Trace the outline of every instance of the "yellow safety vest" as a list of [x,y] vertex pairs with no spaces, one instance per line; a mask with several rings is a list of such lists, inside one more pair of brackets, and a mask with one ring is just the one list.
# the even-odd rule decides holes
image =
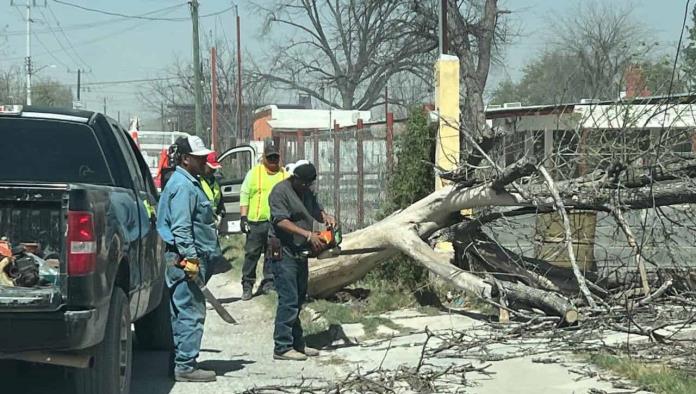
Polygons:
[[258,164],[252,168],[252,172],[249,187],[249,196],[248,219],[253,222],[266,221],[270,220],[270,208],[268,199],[271,191],[276,184],[287,178],[287,174],[282,167],[277,174],[270,175],[263,164]]
[[213,210],[217,209],[222,197],[221,190],[220,186],[218,182],[214,181],[212,187],[208,183],[208,182],[204,177],[200,177],[200,183],[203,190],[206,195],[213,205]]

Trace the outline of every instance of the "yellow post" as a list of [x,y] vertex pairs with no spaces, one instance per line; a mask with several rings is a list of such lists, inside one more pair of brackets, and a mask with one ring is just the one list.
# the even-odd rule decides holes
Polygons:
[[[458,57],[449,55],[441,55],[435,65],[436,96],[435,103],[439,126],[436,142],[436,151],[435,164],[445,170],[454,170],[458,164],[460,152],[459,134],[460,118],[459,96],[460,92],[460,70]],[[446,186],[446,181],[436,176],[434,189],[438,190]],[[452,250],[452,243],[437,243],[436,248],[442,250]]]
[[[436,165],[445,170],[452,170],[458,165],[460,148],[459,139],[459,128],[460,110],[459,106],[460,74],[459,61],[456,56],[446,55],[441,55],[435,65],[436,96],[435,101],[436,110],[439,120],[439,125],[436,143],[436,154],[435,161]],[[437,177],[435,187],[437,191],[445,185],[443,180]]]

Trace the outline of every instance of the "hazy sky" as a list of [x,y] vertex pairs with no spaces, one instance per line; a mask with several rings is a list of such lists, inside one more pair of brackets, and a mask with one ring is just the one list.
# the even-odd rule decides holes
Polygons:
[[[64,0],[91,8],[130,15],[140,15],[157,10],[163,10],[149,16],[172,18],[182,18],[182,21],[157,21],[122,18],[80,10],[48,0],[48,8],[35,8],[33,28],[36,34],[32,39],[32,53],[35,70],[52,64],[58,67],[46,67],[38,72],[38,76],[48,76],[74,86],[76,81],[75,71],[79,68],[92,70],[82,78],[89,90],[82,93],[82,101],[90,109],[102,109],[103,99],[107,98],[107,112],[114,117],[119,110],[123,121],[130,113],[152,116],[138,99],[137,93],[144,88],[144,84],[120,84],[88,86],[96,82],[148,79],[162,76],[161,71],[177,58],[187,61],[191,58],[191,27],[187,2],[182,0]],[[573,0],[505,0],[502,5],[513,12],[514,23],[519,27],[521,34],[506,52],[505,66],[493,69],[492,84],[506,76],[518,78],[523,65],[542,50],[548,34],[548,24],[558,16],[572,11],[579,1]],[[685,0],[604,0],[635,6],[634,14],[652,33],[651,37],[664,48],[674,48],[679,38],[684,10]],[[10,6],[10,0],[0,0],[0,29],[6,32],[7,42],[0,41],[0,69],[23,65],[25,53],[25,36],[24,7]],[[258,61],[262,59],[269,47],[268,39],[259,35],[261,16],[253,13],[246,1],[239,1],[244,49]],[[234,10],[201,19],[201,34],[212,34],[234,46],[235,28]],[[235,4],[228,0],[201,0],[201,15],[219,12]],[[15,5],[26,0],[14,0]]]

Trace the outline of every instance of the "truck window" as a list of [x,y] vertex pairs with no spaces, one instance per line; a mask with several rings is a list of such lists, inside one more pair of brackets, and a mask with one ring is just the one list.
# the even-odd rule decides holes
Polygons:
[[103,154],[92,129],[84,124],[51,120],[15,118],[0,118],[0,138],[4,141],[2,159],[3,164],[0,168],[0,181],[82,183],[113,185],[113,181]]
[[149,177],[150,171],[139,150],[132,138],[130,137],[128,132],[117,124],[113,124],[114,130],[122,136],[122,140],[126,143],[129,154],[133,161],[133,164],[139,168],[138,175],[139,179],[145,190],[153,196],[157,196],[157,190],[150,175]]

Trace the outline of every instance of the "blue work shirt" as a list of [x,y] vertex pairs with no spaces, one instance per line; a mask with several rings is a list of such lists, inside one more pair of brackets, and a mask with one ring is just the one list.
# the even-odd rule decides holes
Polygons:
[[180,255],[185,258],[195,258],[204,259],[219,251],[219,247],[215,223],[215,217],[211,203],[202,189],[198,180],[183,168],[177,167],[161,194],[158,208],[157,229],[164,242],[175,246]]

